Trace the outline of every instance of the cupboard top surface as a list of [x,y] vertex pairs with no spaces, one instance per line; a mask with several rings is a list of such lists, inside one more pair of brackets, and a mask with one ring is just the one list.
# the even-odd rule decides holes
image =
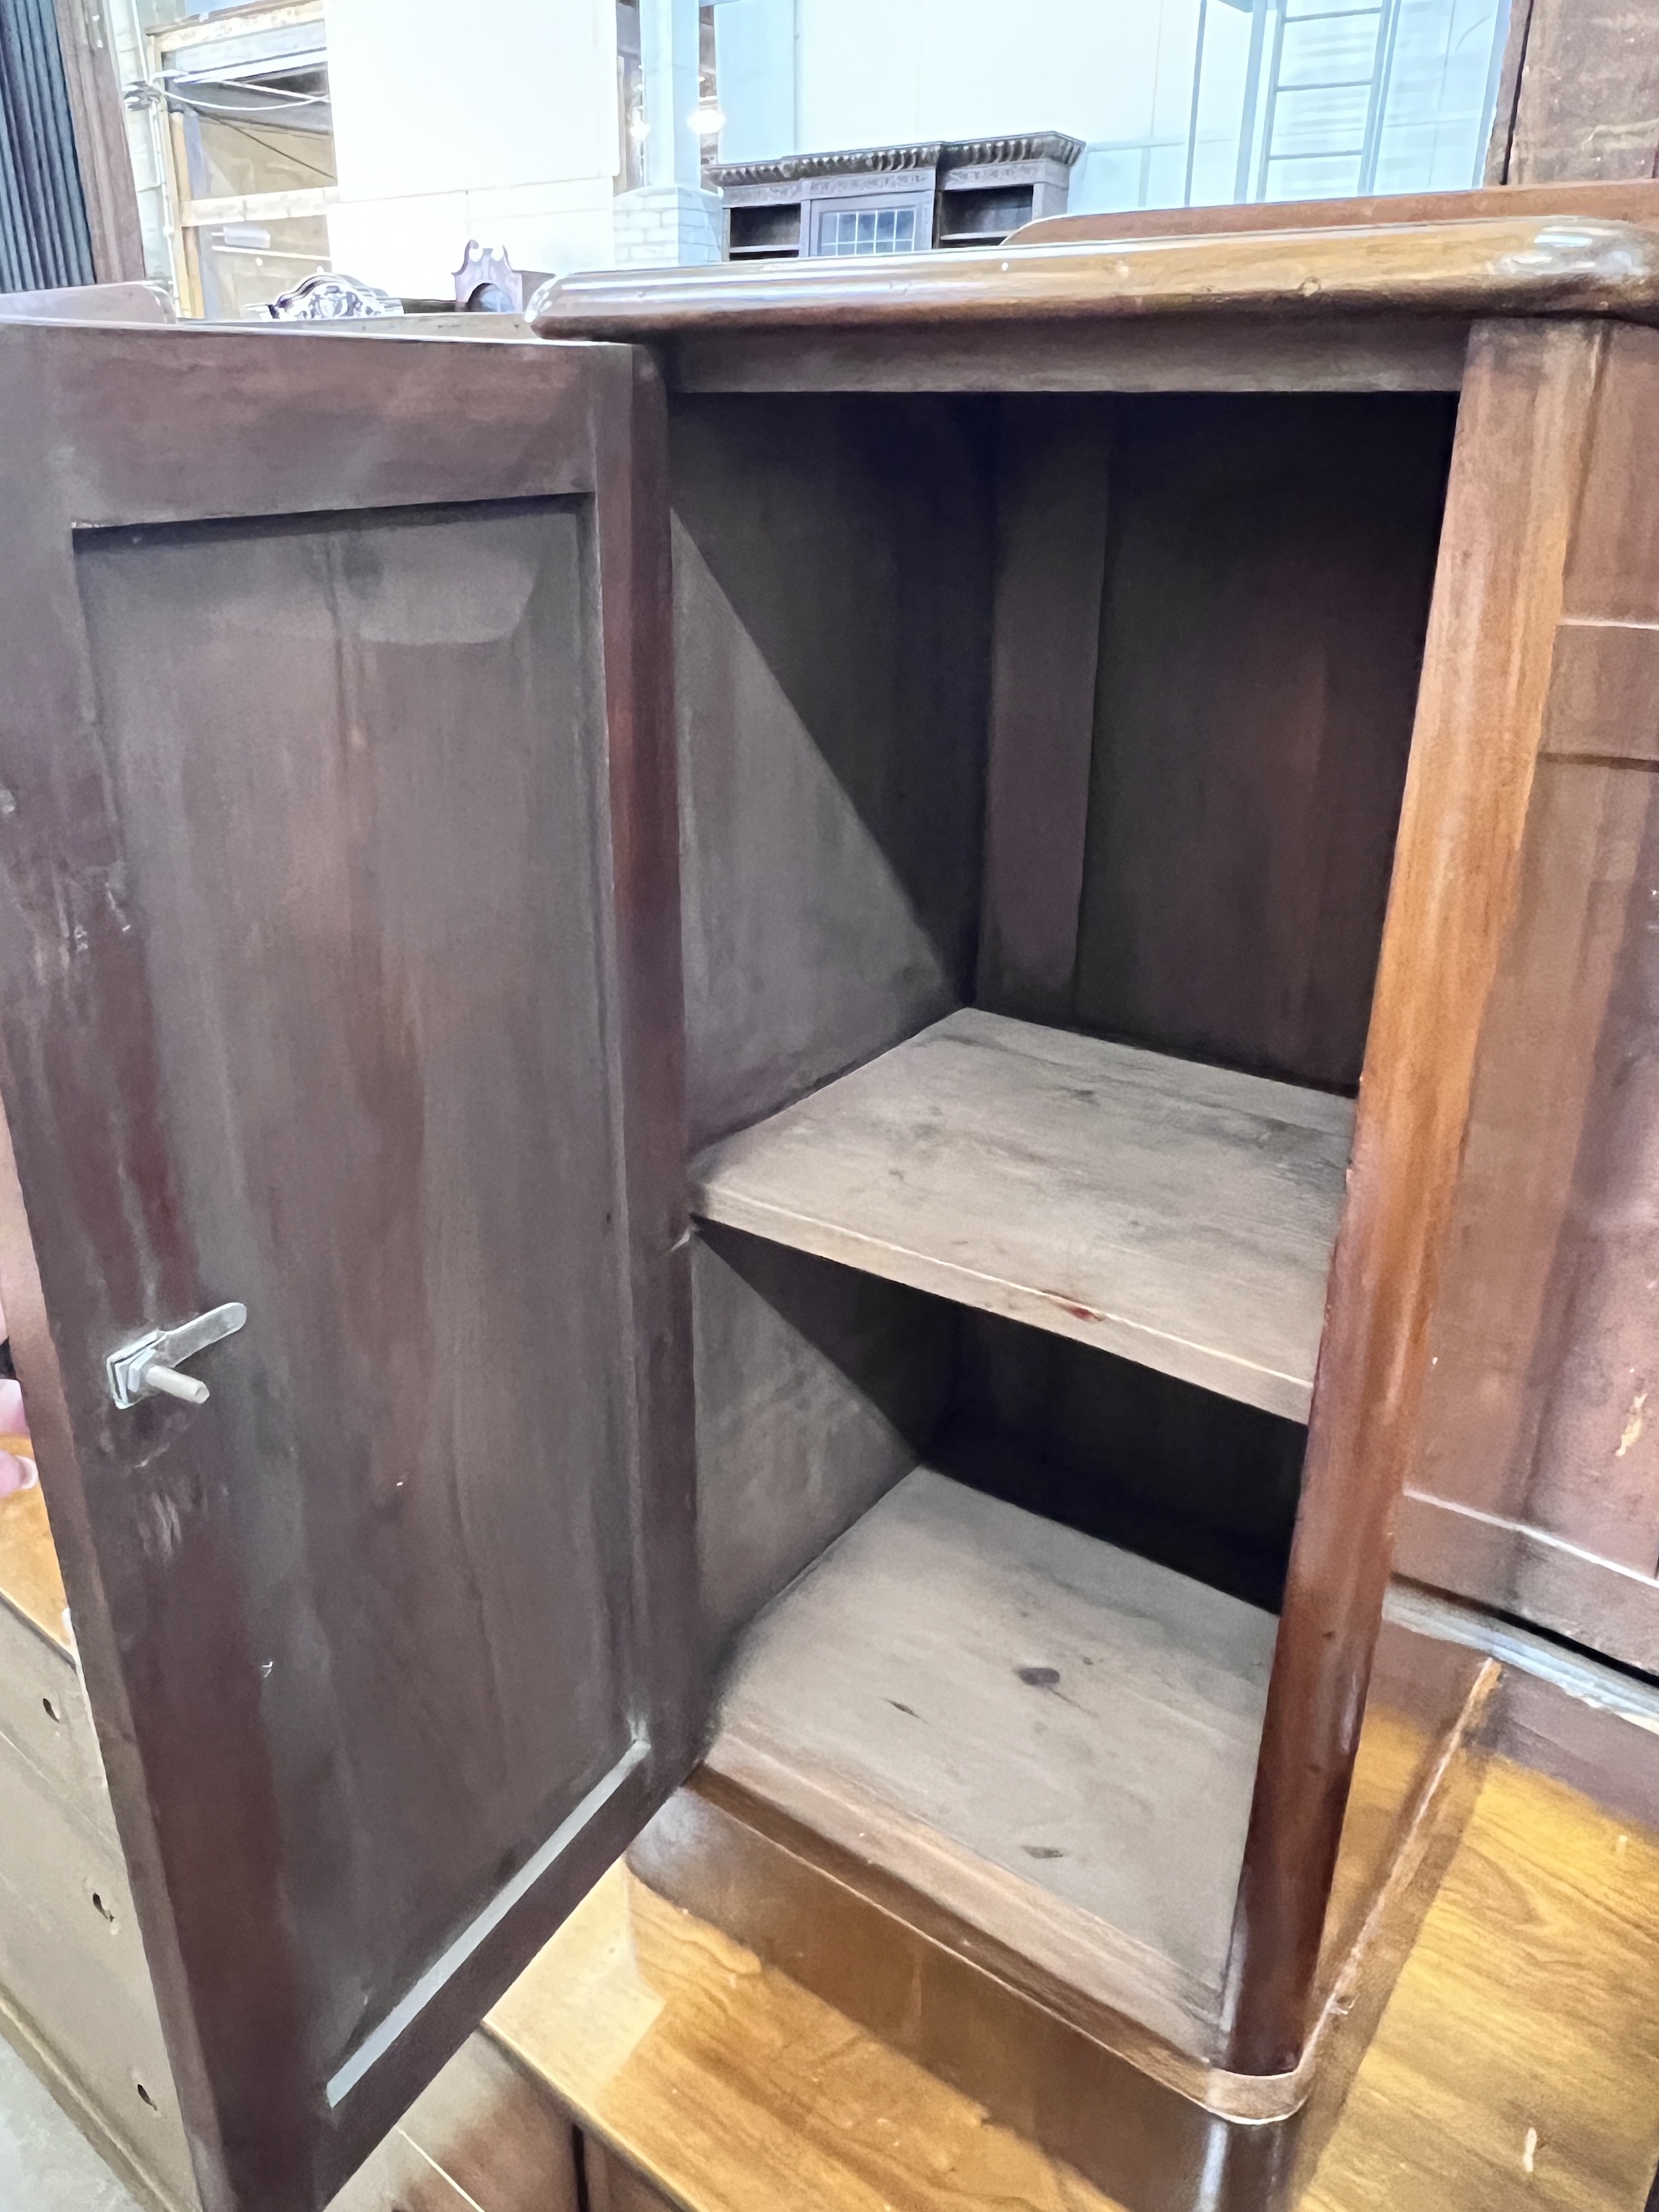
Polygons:
[[653,339],[710,331],[892,327],[1163,315],[1273,314],[1297,319],[1376,311],[1429,316],[1608,313],[1643,319],[1659,315],[1659,238],[1633,224],[1591,217],[1537,216],[1237,234],[1091,240],[836,261],[817,260],[571,275],[539,294],[533,320],[541,336]]

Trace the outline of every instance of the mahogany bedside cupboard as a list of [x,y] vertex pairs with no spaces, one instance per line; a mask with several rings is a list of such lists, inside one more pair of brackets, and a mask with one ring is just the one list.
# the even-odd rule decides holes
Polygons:
[[[761,1838],[908,1942],[1097,2052],[1142,2195],[1261,2203],[1354,1960],[1480,1698],[1477,1658],[1393,1632],[1389,1676],[1421,1692],[1394,1819],[1343,1826],[1454,1215],[1494,1029],[1537,966],[1572,957],[1558,913],[1646,931],[1649,889],[1603,891],[1645,820],[1655,720],[1633,714],[1659,613],[1659,240],[1625,221],[1529,211],[1466,222],[1032,245],[933,258],[577,278],[542,295],[542,343],[480,345],[297,331],[0,323],[0,1076],[13,1154],[0,1270],[85,1683],[198,2191],[210,2212],[314,2212],[356,2168],[575,1901],[708,1758],[641,1850],[668,1881],[731,1869],[707,1822]],[[1502,1066],[1540,1095],[1560,1078],[1547,1033]]]

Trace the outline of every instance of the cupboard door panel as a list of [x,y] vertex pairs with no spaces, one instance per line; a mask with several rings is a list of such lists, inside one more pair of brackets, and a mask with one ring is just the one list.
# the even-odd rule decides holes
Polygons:
[[[695,1717],[672,757],[665,676],[666,530],[658,395],[626,349],[356,344],[292,334],[11,327],[0,333],[0,470],[14,526],[0,646],[9,712],[0,736],[0,1044],[21,1199],[0,1255],[53,1524],[205,2204],[295,2209],[324,2202],[689,1765]],[[112,1403],[104,1362],[121,1345],[235,1300],[247,1323],[189,1363],[211,1399]]]

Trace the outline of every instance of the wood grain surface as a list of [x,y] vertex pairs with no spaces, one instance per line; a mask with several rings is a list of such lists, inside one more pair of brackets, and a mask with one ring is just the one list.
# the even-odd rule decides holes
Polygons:
[[[1536,2203],[1553,2212],[1638,2212],[1659,2156],[1659,2023],[1650,1997],[1659,1971],[1659,1840],[1564,1785],[1494,1759],[1380,2022],[1332,2114],[1322,2116],[1317,2162],[1290,2194],[1294,2212],[1506,2212]],[[617,1869],[602,1883],[492,2014],[489,2027],[575,2115],[686,2212],[1117,2212],[1116,2203],[1029,2141],[989,2122],[983,2110],[707,1925],[668,1905]],[[1654,1763],[1653,1739],[1620,1723],[1624,1761]]]
[[[3,498],[15,521],[0,627],[9,688],[0,946],[7,1118],[21,1194],[0,1187],[4,1301],[180,2102],[210,2211],[321,2203],[688,1763],[696,1733],[695,1574],[665,446],[661,394],[637,356],[527,345],[374,345],[239,330],[0,323]],[[102,1363],[112,1344],[237,1297],[250,1324],[205,1361],[212,1401],[112,1412]]]
[[[1537,219],[1591,216],[1659,228],[1659,182],[1646,176],[1609,181],[1569,179],[1536,185],[1492,183],[1485,188],[1182,208],[1100,211],[1047,216],[1022,228],[1008,242],[1022,245],[1148,236],[1210,235],[1270,230],[1463,222],[1496,217]],[[1532,0],[1515,0],[1511,21],[1521,21]]]
[[723,264],[699,270],[566,276],[543,295],[535,327],[544,335],[648,340],[714,327],[905,325],[1176,313],[1273,313],[1302,319],[1364,307],[1446,315],[1617,313],[1640,317],[1659,312],[1659,242],[1632,225],[1597,219],[1483,218],[1478,221],[1177,238],[1138,238],[957,251],[858,263]]
[[1516,0],[1514,14],[1525,27],[1513,94],[1502,174],[1507,185],[1552,186],[1565,180],[1629,180],[1637,186],[1653,178],[1659,153],[1659,60],[1653,15],[1645,0]]
[[698,1461],[698,1550],[703,1633],[710,1666],[717,1662],[732,1637],[922,1457],[951,1392],[959,1315],[955,1308],[889,1280],[731,1230],[702,1224],[692,1245]]
[[897,398],[874,404],[820,398],[678,400],[670,421],[690,1133],[696,1147],[763,1116],[943,1014],[970,994],[978,917],[993,539],[991,485],[976,418],[956,401]]
[[801,330],[782,323],[714,322],[660,343],[665,374],[672,390],[683,393],[931,392],[963,394],[1240,392],[1456,392],[1461,385],[1471,319],[1466,314],[1414,315],[1376,310],[1299,320],[1281,313],[1251,312],[1223,317],[1103,316],[1044,322],[1039,342],[1018,322],[963,320],[946,325],[822,324]]
[[999,411],[996,556],[981,919],[975,1002],[992,1011],[1034,1021],[1070,1019],[1083,884],[1108,518],[1116,499],[1110,409],[1085,398],[1005,398]]
[[1269,1613],[921,1468],[907,1477],[747,1632],[727,1672],[707,1759],[712,1771],[899,1880],[1100,2004],[1119,2008],[1199,2057],[1210,2056],[1276,1624]]
[[1305,1417],[1318,1346],[1328,1257],[1342,1202],[1352,1109],[1344,1099],[966,1008],[773,1118],[708,1150],[693,1164],[694,1208],[703,1216],[1115,1352],[1274,1413]]
[[1407,1571],[1647,1667],[1659,1653],[1659,1426],[1648,1418],[1659,1383],[1650,1316],[1659,1250],[1652,1220],[1659,977],[1653,923],[1659,884],[1659,732],[1653,704],[1659,624],[1659,526],[1647,495],[1646,460],[1659,420],[1659,344],[1644,331],[1611,333],[1553,646],[1540,763],[1526,824],[1516,894],[1481,1043],[1403,1534]]
[[1071,1018],[1116,1039],[1350,1092],[1357,1087],[1365,1047],[1440,532],[1455,409],[1432,398],[1374,395],[1130,398],[1118,401],[1084,874]]

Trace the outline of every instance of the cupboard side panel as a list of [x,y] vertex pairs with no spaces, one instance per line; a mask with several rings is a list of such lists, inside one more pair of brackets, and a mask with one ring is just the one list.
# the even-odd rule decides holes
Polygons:
[[715,1664],[736,1633],[884,1494],[918,1464],[946,1401],[959,1322],[958,1310],[939,1298],[723,1226],[702,1224],[691,1243],[702,1648]]
[[1296,2065],[1305,2039],[1319,1944],[1389,1571],[1392,1523],[1420,1401],[1431,1314],[1468,1115],[1476,1051],[1511,914],[1568,551],[1606,340],[1595,325],[1516,323],[1478,325],[1471,342],[1345,1212],[1333,1266],[1304,1477],[1236,1919],[1224,2014],[1228,2064],[1244,2072],[1280,2073]]
[[690,1144],[695,1149],[775,1110],[938,1018],[971,995],[979,916],[992,552],[988,418],[950,398],[801,397],[676,398],[671,423]]
[[1659,1163],[1659,763],[1653,701],[1659,665],[1659,506],[1639,492],[1659,410],[1659,338],[1634,330],[1614,334],[1565,587],[1516,914],[1483,1039],[1418,1443],[1402,1523],[1402,1565],[1413,1575],[1531,1619],[1644,1667],[1659,1659],[1659,1429],[1648,1418],[1659,1375],[1652,1343],[1659,1239],[1650,1198]]

